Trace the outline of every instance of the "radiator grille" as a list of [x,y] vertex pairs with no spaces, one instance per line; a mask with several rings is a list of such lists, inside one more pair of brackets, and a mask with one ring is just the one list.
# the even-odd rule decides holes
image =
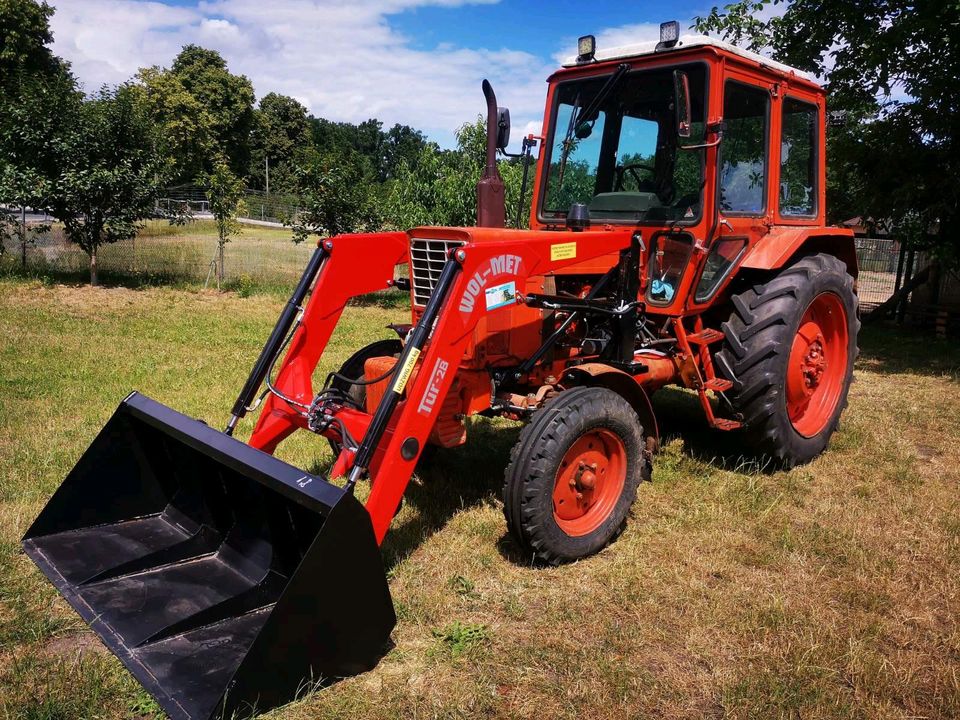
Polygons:
[[445,240],[439,240],[411,239],[410,255],[411,279],[414,297],[414,305],[425,306],[437,283],[450,250],[464,245],[463,241]]

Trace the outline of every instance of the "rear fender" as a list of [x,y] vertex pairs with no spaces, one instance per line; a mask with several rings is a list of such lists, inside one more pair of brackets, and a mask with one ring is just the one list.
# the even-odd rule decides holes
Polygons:
[[856,279],[858,272],[857,260],[853,232],[847,229],[834,227],[800,227],[778,226],[749,249],[740,266],[741,269],[774,270],[787,266],[801,257],[822,253],[835,256],[846,264],[848,272]]
[[655,415],[648,395],[642,386],[626,372],[602,363],[587,363],[570,368],[565,375],[577,386],[605,387],[622,396],[633,407],[637,414],[646,438],[652,437],[657,446],[659,445],[659,433]]

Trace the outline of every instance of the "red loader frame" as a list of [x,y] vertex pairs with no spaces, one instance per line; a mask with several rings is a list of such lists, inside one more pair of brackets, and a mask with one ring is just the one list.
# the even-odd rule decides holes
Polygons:
[[[355,449],[345,443],[330,475],[347,476],[349,488],[365,473],[373,484],[367,503],[378,542],[382,541],[437,418],[436,410],[443,404],[473,331],[484,312],[482,291],[485,287],[508,280],[525,289],[528,280],[586,260],[616,254],[630,245],[630,234],[606,233],[590,240],[588,255],[551,261],[552,238],[528,236],[519,241],[469,243],[451,253],[436,288],[404,348],[384,396],[373,414],[331,401],[319,411],[327,428],[320,433],[343,444],[345,427],[350,436],[363,438]],[[407,233],[382,233],[366,235],[344,235],[322,242],[324,257],[313,291],[294,330],[289,349],[278,370],[273,392],[269,393],[248,444],[272,454],[280,441],[299,428],[308,428],[308,410],[314,397],[312,374],[349,299],[392,285],[396,265],[409,262]],[[416,363],[424,369],[410,382],[410,376]]]

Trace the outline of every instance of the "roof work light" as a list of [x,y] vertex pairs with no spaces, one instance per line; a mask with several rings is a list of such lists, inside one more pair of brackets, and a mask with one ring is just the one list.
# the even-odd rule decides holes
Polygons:
[[680,32],[680,25],[678,21],[674,20],[666,22],[660,24],[660,40],[657,46],[657,50],[661,49],[674,47],[678,43]]
[[578,51],[577,62],[588,62],[593,60],[594,58],[596,46],[595,36],[591,35],[586,35],[578,38]]

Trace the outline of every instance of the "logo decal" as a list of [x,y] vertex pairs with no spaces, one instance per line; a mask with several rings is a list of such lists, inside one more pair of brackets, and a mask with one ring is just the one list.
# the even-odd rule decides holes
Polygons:
[[490,287],[485,290],[485,299],[486,309],[489,311],[514,303],[516,295],[516,281],[511,281],[499,285]]
[[439,396],[441,384],[447,373],[449,367],[449,363],[441,358],[438,358],[432,372],[426,389],[418,407],[418,412],[428,417],[432,414],[437,400]]
[[510,254],[503,254],[490,259],[488,264],[475,272],[468,282],[459,305],[460,312],[470,314],[474,309],[477,297],[487,285],[490,279],[503,274],[518,274],[521,262],[521,257]]

